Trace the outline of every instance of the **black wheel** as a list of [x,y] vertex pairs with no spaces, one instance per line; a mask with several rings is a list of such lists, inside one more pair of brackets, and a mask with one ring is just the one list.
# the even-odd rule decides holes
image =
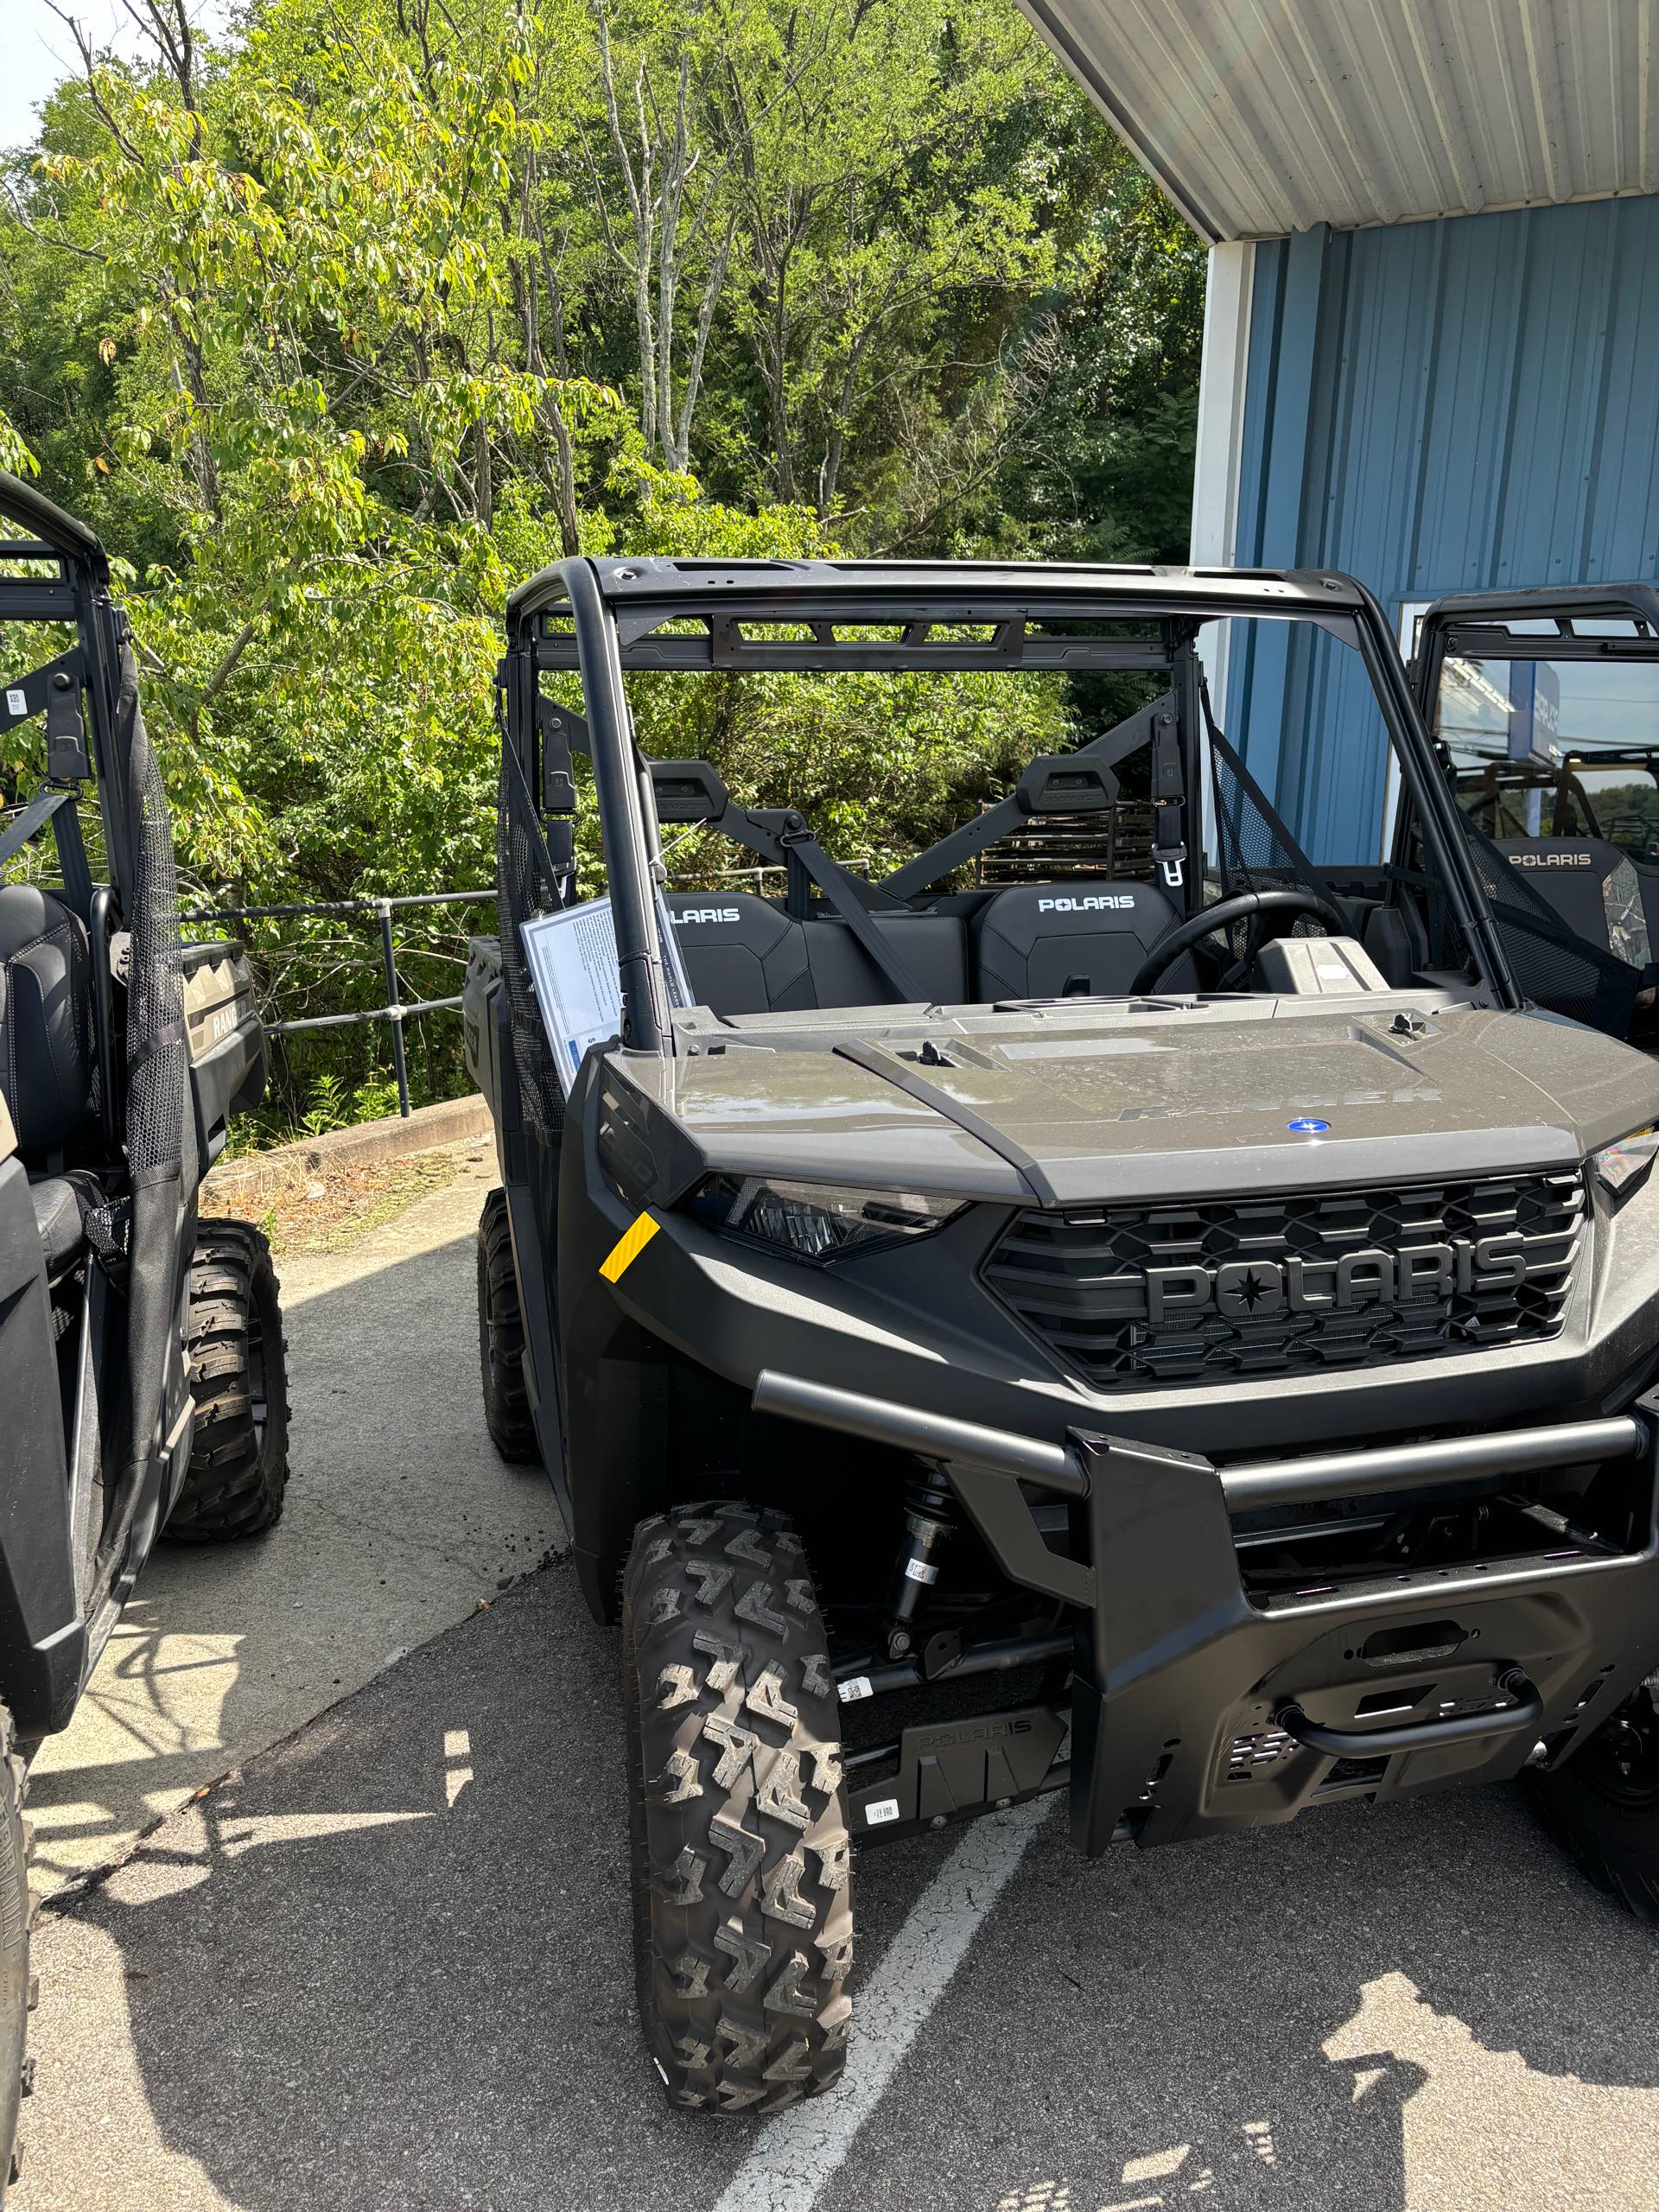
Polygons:
[[29,1942],[35,1905],[27,1877],[32,1840],[30,1826],[22,1810],[25,1785],[24,1763],[16,1751],[10,1714],[0,1705],[0,2204],[4,2202],[8,2184],[17,2178],[21,2155],[16,2132],[20,2101],[32,2087],[33,2062],[25,2056],[27,2016],[35,2001],[35,1983],[29,1969]]
[[524,1331],[518,1295],[505,1191],[498,1187],[486,1195],[477,1235],[477,1274],[481,1381],[486,1426],[499,1453],[512,1464],[535,1464],[541,1457],[524,1376]]
[[270,1529],[281,1516],[289,1473],[285,1351],[277,1283],[267,1241],[258,1229],[235,1220],[209,1220],[200,1223],[190,1280],[186,1351],[196,1410],[191,1457],[183,1487],[171,1510],[165,1532],[175,1539],[207,1542],[245,1536]]
[[1545,1824],[1596,1885],[1614,1896],[1640,1919],[1659,1923],[1659,1716],[1654,1689],[1645,1685],[1558,1770],[1529,1776],[1537,1808]]
[[837,1705],[823,1624],[798,1540],[780,1515],[717,1502],[641,1524],[623,1578],[623,1675],[628,1730],[630,1825],[639,2008],[649,2049],[675,2106],[724,2111],[778,2109],[831,2088],[842,2072],[852,2007],[846,1988],[852,1959],[849,1829],[841,1770]]

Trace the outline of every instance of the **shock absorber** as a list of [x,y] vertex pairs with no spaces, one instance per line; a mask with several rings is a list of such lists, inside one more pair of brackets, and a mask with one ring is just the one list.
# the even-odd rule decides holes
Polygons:
[[905,1535],[895,1565],[887,1607],[887,1655],[891,1661],[904,1657],[912,1647],[914,1618],[925,1593],[938,1580],[938,1555],[957,1527],[956,1502],[947,1478],[937,1465],[926,1463],[907,1486],[905,1497]]

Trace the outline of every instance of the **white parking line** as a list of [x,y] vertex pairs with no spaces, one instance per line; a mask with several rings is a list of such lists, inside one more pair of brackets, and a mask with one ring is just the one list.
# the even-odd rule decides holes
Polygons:
[[714,2212],[809,2212],[849,2152],[859,2127],[875,2107],[966,1954],[976,1932],[1018,1868],[1039,1822],[1052,1810],[1053,1798],[1045,1796],[1007,1814],[982,1815],[974,1822],[917,1902],[869,1980],[855,1986],[855,2030],[847,2072],[840,2088],[779,2115],[766,2126],[719,2200]]

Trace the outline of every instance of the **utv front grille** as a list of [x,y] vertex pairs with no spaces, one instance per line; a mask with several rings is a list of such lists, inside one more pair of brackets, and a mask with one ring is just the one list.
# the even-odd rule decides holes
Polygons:
[[988,1286],[1067,1368],[1097,1387],[1123,1389],[1362,1367],[1550,1338],[1560,1331],[1580,1248],[1586,1202],[1581,1175],[1532,1174],[1387,1191],[1305,1192],[1281,1198],[1021,1212],[1004,1234],[983,1268]]

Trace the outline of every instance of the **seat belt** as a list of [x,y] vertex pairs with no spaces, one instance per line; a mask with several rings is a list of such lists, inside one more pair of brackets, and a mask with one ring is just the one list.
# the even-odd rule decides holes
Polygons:
[[931,1003],[931,995],[923,989],[875,925],[869,912],[849,886],[843,871],[823,850],[804,826],[799,830],[784,830],[779,838],[789,857],[798,864],[838,917],[847,924],[852,934],[900,1003]]
[[1174,892],[1185,891],[1187,850],[1184,835],[1186,799],[1184,768],[1176,715],[1172,706],[1154,715],[1152,741],[1152,795],[1154,810],[1154,855],[1163,887]]
[[64,805],[72,802],[77,795],[72,790],[43,788],[26,805],[16,821],[0,836],[0,868],[7,864]]

